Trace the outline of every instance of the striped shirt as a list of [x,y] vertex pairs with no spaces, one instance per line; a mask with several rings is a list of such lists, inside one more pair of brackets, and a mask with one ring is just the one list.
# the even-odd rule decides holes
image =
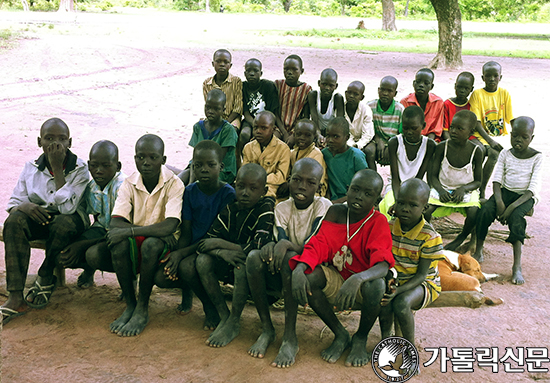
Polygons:
[[229,116],[233,112],[243,115],[243,111],[242,86],[242,82],[240,78],[229,73],[227,79],[219,86],[214,80],[214,76],[206,79],[203,83],[203,93],[205,101],[208,93],[213,89],[220,89],[225,93],[226,97],[225,111],[222,117],[225,121]]
[[393,244],[391,249],[395,259],[395,268],[398,274],[397,279],[398,285],[402,285],[411,279],[416,273],[421,258],[426,258],[432,260],[425,281],[430,289],[433,300],[438,297],[441,290],[440,283],[440,279],[437,267],[438,261],[444,259],[442,252],[443,248],[441,236],[435,230],[432,225],[423,219],[414,228],[407,232],[402,232],[399,220],[398,218],[394,218],[389,222],[392,235]]
[[387,142],[392,137],[398,134],[401,130],[401,126],[402,114],[404,110],[404,106],[394,100],[386,112],[381,107],[378,99],[370,101],[366,104],[371,108],[373,115],[372,119],[373,121],[375,134]]
[[508,190],[520,194],[524,194],[527,190],[532,192],[536,204],[539,199],[539,195],[542,185],[542,168],[543,156],[540,152],[529,158],[523,159],[519,159],[512,154],[510,148],[500,152],[494,171],[493,178],[493,182],[496,182]]
[[85,201],[87,205],[87,214],[91,214],[95,217],[95,221],[92,226],[95,227],[102,227],[108,231],[111,219],[111,213],[114,207],[118,192],[118,191],[126,176],[119,171],[102,190],[93,179],[88,183],[85,195]]
[[215,220],[211,227],[208,231],[205,238],[218,238],[241,245],[244,253],[248,255],[251,250],[260,249],[273,239],[274,211],[274,199],[270,197],[262,197],[252,208],[240,208],[238,202],[234,202],[224,207]]
[[286,80],[281,79],[279,80],[275,80],[275,84],[278,92],[280,108],[280,116],[285,128],[289,133],[292,132],[295,123],[298,119],[307,101],[307,97],[312,88],[311,86],[306,83],[302,83],[300,86],[292,87],[286,84]]

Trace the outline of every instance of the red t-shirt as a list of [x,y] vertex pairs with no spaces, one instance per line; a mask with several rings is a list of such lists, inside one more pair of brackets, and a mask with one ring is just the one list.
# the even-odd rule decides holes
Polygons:
[[[392,237],[388,222],[384,215],[375,210],[373,217],[369,219],[357,234],[347,243],[347,231],[346,224],[340,224],[324,220],[319,231],[305,246],[301,255],[297,255],[289,260],[291,269],[295,268],[299,262],[305,263],[308,267],[305,274],[311,273],[315,267],[323,263],[333,264],[333,260],[336,254],[341,252],[342,246],[347,245],[352,252],[351,264],[345,261],[343,268],[339,272],[345,280],[354,274],[367,270],[379,262],[386,261],[391,269],[395,262],[392,252]],[[351,224],[349,231],[351,236],[360,227],[364,220]]]
[[444,102],[443,131],[448,131],[453,118],[456,113],[462,110],[470,110],[470,103],[468,102],[463,105],[458,105],[449,99]]

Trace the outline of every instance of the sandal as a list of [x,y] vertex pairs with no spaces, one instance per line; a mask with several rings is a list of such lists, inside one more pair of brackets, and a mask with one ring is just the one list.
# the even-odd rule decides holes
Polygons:
[[[50,298],[54,291],[56,287],[57,277],[53,275],[53,284],[45,286],[40,285],[38,281],[35,281],[34,285],[31,287],[25,297],[25,300],[28,306],[33,307],[31,308],[41,309],[47,306]],[[38,296],[42,296],[45,301],[40,304],[34,304],[33,301]],[[29,300],[30,297],[33,300]]]
[[12,319],[22,315],[26,314],[26,311],[21,312],[11,309],[7,307],[0,307],[0,313],[2,316],[2,324],[5,325],[12,320]]

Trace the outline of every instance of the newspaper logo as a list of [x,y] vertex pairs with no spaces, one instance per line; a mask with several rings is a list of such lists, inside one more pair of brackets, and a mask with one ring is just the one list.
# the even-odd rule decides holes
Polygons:
[[372,357],[372,366],[375,373],[383,382],[405,382],[415,375],[419,367],[419,355],[417,350],[414,345],[404,338],[398,337],[389,337],[378,343],[373,352]]

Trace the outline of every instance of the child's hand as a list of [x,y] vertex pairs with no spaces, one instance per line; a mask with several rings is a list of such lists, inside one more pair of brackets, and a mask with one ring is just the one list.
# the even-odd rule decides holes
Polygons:
[[441,202],[445,203],[450,202],[452,202],[452,198],[453,198],[451,194],[446,190],[442,190],[439,194],[439,198]]
[[454,191],[452,195],[452,200],[456,203],[460,203],[463,201],[465,193],[465,190],[461,187],[460,187]]
[[495,140],[491,140],[489,143],[490,147],[495,150],[499,152],[502,151],[503,147],[496,141]]
[[394,291],[389,293],[385,293],[381,301],[381,306],[387,306],[393,299],[397,294],[395,289]]
[[106,236],[107,244],[110,248],[128,238],[132,235],[131,230],[128,228],[113,228],[108,231],[108,232]]
[[46,148],[45,153],[52,169],[62,169],[65,158],[67,152],[67,148],[65,148],[62,144],[56,143],[50,143]]
[[335,308],[339,311],[347,310],[351,310],[355,302],[357,294],[361,286],[362,281],[354,276],[352,276],[346,280],[340,289],[335,299],[336,304]]
[[246,259],[246,255],[244,252],[236,250],[219,250],[217,255],[228,263],[235,267],[235,268],[240,269],[240,267],[245,265]]
[[305,306],[308,302],[308,296],[312,295],[309,281],[304,273],[298,270],[294,270],[292,274],[292,293],[294,298],[299,305]]
[[29,202],[25,202],[18,206],[16,209],[24,213],[37,223],[43,225],[49,224],[51,218],[52,218],[46,209],[36,204]]
[[179,264],[183,256],[183,252],[179,251],[175,251],[168,254],[159,262],[164,264],[163,274],[170,280],[173,281],[179,280],[178,279],[177,273]]
[[199,242],[198,248],[197,248],[199,252],[206,253],[210,252],[217,249],[221,248],[220,242],[219,239],[215,238],[210,238],[208,239],[204,239]]
[[288,249],[288,245],[286,240],[280,240],[275,246],[273,250],[273,261],[269,265],[269,269],[272,274],[278,273],[281,269]]
[[167,244],[169,249],[173,249],[175,248],[177,244],[177,241],[172,233],[170,235],[163,237],[159,238],[162,240]]
[[499,222],[500,222],[504,225],[506,225],[510,216],[515,209],[513,207],[509,206],[504,212],[501,216],[498,217]]
[[273,260],[273,251],[275,246],[275,242],[270,242],[265,245],[264,245],[260,251],[260,257],[263,262],[267,264],[270,264]]
[[318,134],[317,138],[317,142],[318,146],[323,147],[325,146],[326,140],[324,136],[320,134]]
[[389,146],[385,145],[382,151],[382,154],[380,159],[379,160],[380,163],[384,165],[389,164],[389,152],[388,147]]
[[68,246],[60,252],[60,256],[59,260],[61,265],[65,268],[68,268],[76,266],[78,261],[78,257],[85,249],[79,241]]

